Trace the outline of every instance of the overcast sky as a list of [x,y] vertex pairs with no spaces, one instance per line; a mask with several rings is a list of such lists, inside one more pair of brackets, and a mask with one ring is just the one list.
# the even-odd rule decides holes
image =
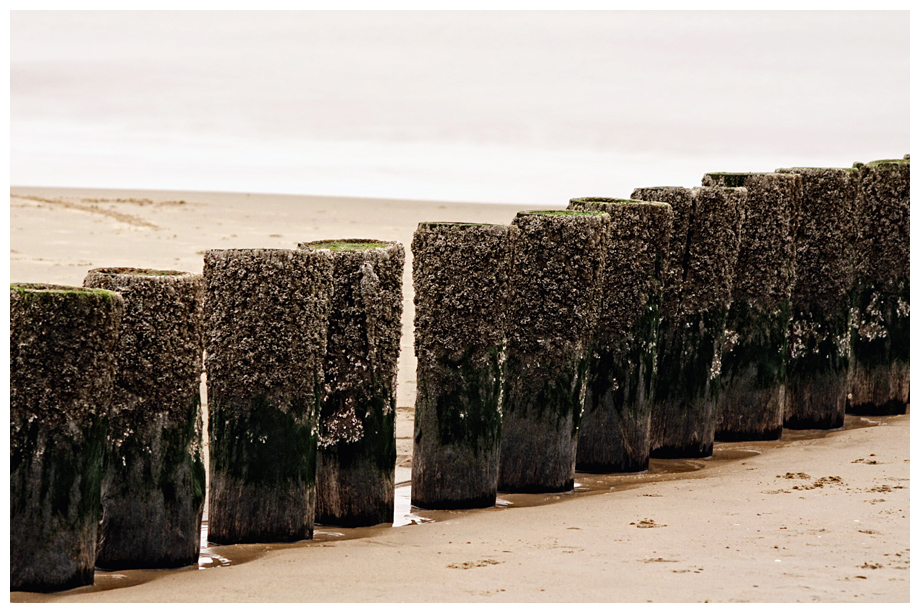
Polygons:
[[615,195],[642,184],[697,184],[703,173],[716,170],[767,170],[790,165],[850,166],[851,162],[902,156],[909,151],[909,12],[317,12],[12,12],[11,16],[11,182],[15,185],[169,188],[549,203],[575,195]]

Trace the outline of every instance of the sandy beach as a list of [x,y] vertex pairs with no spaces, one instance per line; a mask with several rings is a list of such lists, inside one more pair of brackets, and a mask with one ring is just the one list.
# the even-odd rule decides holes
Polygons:
[[420,221],[510,222],[521,206],[251,194],[12,187],[10,201],[10,281],[79,285],[90,268],[126,266],[201,272],[204,250],[224,248],[295,248],[299,242],[346,238],[397,240],[406,246],[403,325],[397,396],[397,525],[349,530],[318,526],[315,540],[285,545],[212,546],[203,550],[199,567],[167,571],[96,572],[96,585],[53,594],[11,593],[11,602],[878,602],[910,602],[910,415],[879,418],[848,417],[845,429],[831,432],[787,431],[778,442],[717,444],[712,460],[654,460],[647,475],[577,475],[575,492],[553,495],[502,495],[496,508],[473,511],[430,512],[408,508],[416,361],[413,354],[412,233]]

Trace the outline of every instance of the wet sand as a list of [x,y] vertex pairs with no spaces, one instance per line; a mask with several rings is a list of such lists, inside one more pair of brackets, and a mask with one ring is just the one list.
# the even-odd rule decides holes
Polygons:
[[[54,594],[11,593],[11,602],[326,602],[518,602],[573,601],[624,602],[909,602],[909,483],[910,417],[848,418],[846,429],[831,432],[787,431],[778,442],[717,444],[713,459],[657,461],[642,475],[578,475],[576,492],[548,495],[501,495],[498,507],[483,510],[430,512],[408,508],[415,364],[412,347],[411,253],[407,253],[397,419],[397,525],[350,530],[318,526],[315,540],[301,543],[205,547],[197,569],[96,572],[96,585]],[[205,249],[244,247],[295,247],[298,242],[335,238],[376,238],[409,243],[418,221],[467,221],[509,223],[516,211],[532,207],[287,196],[13,187],[10,201],[11,281],[80,284],[89,268],[107,266],[130,266],[200,271]]]

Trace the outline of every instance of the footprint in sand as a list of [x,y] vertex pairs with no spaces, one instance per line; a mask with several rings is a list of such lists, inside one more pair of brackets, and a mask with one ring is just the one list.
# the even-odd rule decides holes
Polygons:
[[490,559],[485,559],[487,560],[471,561],[461,563],[449,564],[447,568],[467,570],[468,569],[500,564],[502,562]]
[[630,525],[634,525],[638,528],[651,528],[666,527],[666,524],[658,524],[652,519],[644,519],[638,522],[630,522]]

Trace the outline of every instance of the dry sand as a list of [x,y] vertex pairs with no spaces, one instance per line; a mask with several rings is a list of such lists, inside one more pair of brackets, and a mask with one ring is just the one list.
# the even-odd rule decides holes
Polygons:
[[529,207],[265,195],[88,190],[13,187],[10,202],[10,281],[80,284],[89,268],[129,266],[201,271],[203,250],[214,248],[295,247],[298,242],[334,238],[374,238],[402,241],[406,246],[404,331],[398,389],[398,523],[411,525],[350,530],[318,526],[316,540],[290,545],[206,547],[198,570],[97,572],[96,586],[47,595],[11,592],[11,602],[144,602],[167,601],[523,602],[534,601],[666,602],[721,601],[776,602],[909,602],[909,492],[910,416],[847,420],[847,429],[831,432],[787,432],[780,442],[717,444],[713,460],[654,461],[648,474],[632,476],[578,475],[576,492],[559,495],[502,495],[499,508],[474,511],[426,512],[408,508],[415,367],[412,344],[411,236],[418,222],[456,220],[509,223],[517,210]]

